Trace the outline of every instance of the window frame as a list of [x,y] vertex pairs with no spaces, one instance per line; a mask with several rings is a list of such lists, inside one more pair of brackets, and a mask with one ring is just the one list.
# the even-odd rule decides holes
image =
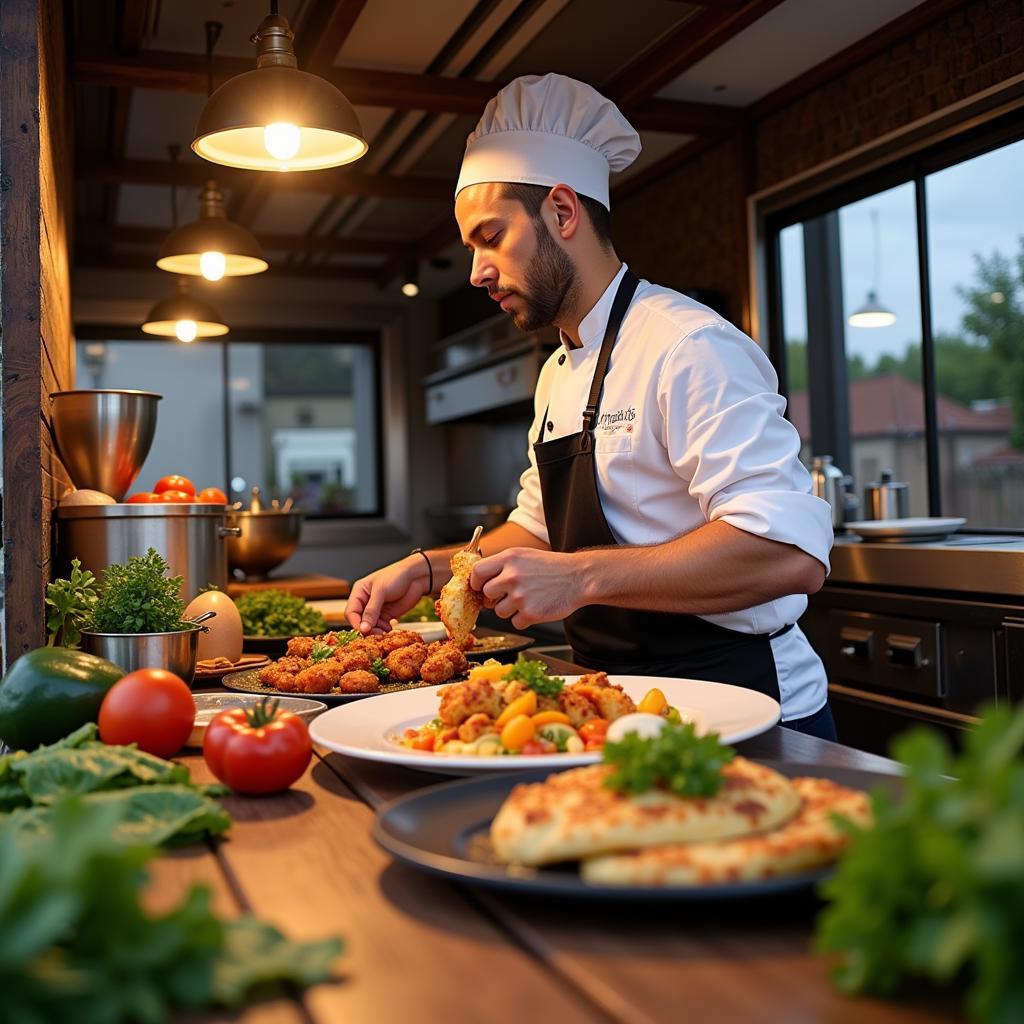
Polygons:
[[[376,484],[376,494],[373,510],[336,515],[308,515],[305,528],[318,524],[334,525],[359,522],[376,523],[387,517],[389,488],[384,457],[387,443],[387,420],[384,415],[384,341],[381,327],[350,328],[341,333],[332,331],[267,329],[239,331],[237,337],[224,336],[201,340],[202,345],[217,345],[221,350],[223,438],[224,485],[228,488],[232,479],[229,350],[232,344],[284,345],[289,344],[318,345],[354,345],[368,348],[373,352],[374,426],[377,443],[374,455]],[[166,345],[170,339],[146,334],[138,329],[119,325],[102,326],[90,323],[76,326],[75,341],[141,342]]]
[[[1024,106],[1024,83],[1019,83],[1003,104],[980,110],[974,109],[999,97],[986,96],[976,104],[964,104],[962,121],[922,135],[920,124],[905,131],[905,152],[900,152],[900,138],[888,137],[849,156],[750,199],[754,242],[752,269],[753,321],[766,327],[766,350],[778,373],[781,393],[788,398],[782,295],[780,234],[784,228],[835,215],[844,206],[910,182],[914,188],[921,318],[922,383],[924,406],[924,432],[929,515],[941,515],[941,478],[934,340],[932,328],[926,178],[930,175],[1024,139],[1020,113]],[[848,464],[851,445],[843,331],[825,331],[826,344],[813,360],[809,344],[807,376],[812,448],[833,451],[842,466]],[[836,315],[835,297],[826,267],[814,267],[826,287],[807,293],[807,323]],[[1024,528],[984,527],[972,529],[969,524],[964,532],[1023,535]],[[832,303],[820,300],[830,294]]]

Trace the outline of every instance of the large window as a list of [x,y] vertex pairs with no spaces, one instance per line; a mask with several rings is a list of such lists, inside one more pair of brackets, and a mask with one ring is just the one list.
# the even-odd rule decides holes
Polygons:
[[791,417],[801,433],[804,458],[828,453],[853,477],[857,494],[886,471],[909,484],[911,515],[963,515],[974,530],[1024,528],[1024,191],[1014,183],[1024,180],[1024,141],[1007,141],[1004,130],[949,144],[767,218],[771,288],[773,354],[783,367]]
[[134,489],[147,490],[161,477],[176,472],[191,478],[197,487],[217,485],[248,506],[252,486],[259,486],[265,503],[290,499],[310,517],[329,518],[382,515],[383,508],[377,335],[360,333],[338,343],[315,340],[199,342],[186,346],[173,341],[78,340],[77,386],[91,388],[134,388],[162,393],[155,440]]

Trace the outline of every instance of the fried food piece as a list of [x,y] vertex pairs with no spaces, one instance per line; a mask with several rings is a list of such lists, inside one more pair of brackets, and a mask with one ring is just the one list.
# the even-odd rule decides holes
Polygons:
[[365,648],[350,649],[354,645],[347,645],[335,649],[332,661],[341,667],[341,672],[360,671],[369,671],[374,660],[374,656]]
[[309,693],[328,693],[337,685],[344,670],[340,664],[332,659],[328,659],[314,664],[298,673],[295,680],[297,691]]
[[405,646],[424,643],[422,638],[417,632],[406,630],[393,630],[375,639],[381,651],[381,657],[385,657],[393,651]]
[[296,673],[281,668],[279,663],[273,663],[261,669],[258,676],[260,682],[266,686],[286,692],[292,692],[296,690]]
[[289,640],[287,644],[287,654],[293,656],[304,658],[310,657],[314,646],[318,641],[318,638],[301,636],[297,636]]
[[571,725],[577,729],[589,720],[601,717],[594,703],[581,693],[575,691],[574,686],[570,686],[563,689],[558,695],[558,708],[569,717]]
[[360,639],[354,640],[342,646],[336,651],[335,656],[338,657],[340,651],[362,651],[368,654],[372,660],[383,657],[384,653],[379,642],[379,638],[373,637],[365,637]]
[[455,676],[468,670],[468,662],[463,653],[453,641],[441,644],[428,655],[420,667],[420,677],[426,682],[433,684],[446,682]]
[[460,725],[458,729],[458,738],[464,742],[472,742],[485,734],[499,734],[500,730],[496,726],[493,719],[487,714],[478,713],[473,715]]
[[419,677],[421,667],[428,655],[426,644],[416,644],[401,647],[389,653],[384,660],[385,665],[389,670],[391,680],[397,682],[409,682]]
[[626,714],[634,713],[637,709],[635,704],[619,685],[610,683],[605,672],[599,672],[583,676],[567,688],[585,697],[596,707],[600,717],[612,721]]
[[465,549],[455,553],[450,560],[452,577],[442,588],[435,606],[438,616],[447,629],[452,640],[460,649],[465,647],[470,636],[474,629],[484,602],[483,593],[472,589],[469,581],[473,566],[481,559],[480,551]]
[[440,694],[439,716],[444,724],[451,726],[458,726],[475,714],[484,714],[493,719],[497,719],[506,704],[501,690],[492,683],[485,680],[467,680],[447,686]]
[[276,663],[281,670],[293,673],[297,673],[310,665],[311,661],[307,658],[286,655],[278,660]]
[[350,693],[366,693],[377,692],[380,688],[380,680],[374,673],[363,670],[354,670],[343,673],[338,680],[338,688],[341,692]]

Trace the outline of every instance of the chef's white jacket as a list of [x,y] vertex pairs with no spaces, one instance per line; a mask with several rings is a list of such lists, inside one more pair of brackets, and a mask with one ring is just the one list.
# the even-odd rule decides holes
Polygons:
[[[810,476],[798,457],[801,444],[796,429],[784,418],[785,400],[779,395],[777,375],[762,348],[712,310],[679,293],[641,280],[613,349],[594,430],[598,490],[606,520],[617,541],[625,545],[652,545],[673,539],[718,519],[758,536],[797,546],[828,567],[833,537],[829,504],[811,494]],[[539,538],[548,541],[534,447],[546,415],[545,441],[579,431],[603,335],[624,265],[578,328],[582,347],[571,348],[568,337],[542,368],[535,396],[535,416],[529,435],[529,465],[521,478],[521,491],[509,519]],[[826,698],[825,668],[797,626],[771,641],[782,699],[784,721],[804,717],[820,709]],[[807,607],[807,596],[794,594],[738,611],[701,617],[744,634],[771,634],[796,621]]]

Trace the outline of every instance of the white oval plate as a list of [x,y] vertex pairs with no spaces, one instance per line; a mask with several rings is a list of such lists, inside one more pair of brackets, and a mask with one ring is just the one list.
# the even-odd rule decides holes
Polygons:
[[[238,707],[250,709],[266,698],[258,694],[234,693],[193,693],[196,709],[196,715],[192,731],[186,745],[193,747],[202,747],[205,730],[216,715],[225,710]],[[309,725],[314,717],[328,707],[324,702],[308,698],[290,697],[272,697],[277,701],[280,710],[292,712],[302,718]]]
[[446,627],[439,621],[413,622],[402,623],[397,620],[392,620],[392,629],[417,633],[427,644],[439,640],[445,640],[448,636]]
[[966,524],[967,520],[961,517],[917,517],[911,518],[863,521],[852,521],[845,524],[846,528],[866,538],[877,537],[881,538],[898,537],[940,536],[950,534]]
[[[417,728],[437,716],[440,686],[388,694],[334,708],[319,716],[309,728],[314,743],[349,756],[444,774],[460,775],[497,771],[521,771],[537,768],[564,768],[599,762],[601,752],[489,757],[441,754],[404,748],[398,741],[406,728]],[[609,680],[620,685],[637,702],[653,687],[661,688],[671,706],[677,707],[685,720],[693,721],[701,733],[718,732],[725,743],[738,742],[770,729],[780,719],[780,707],[777,701],[756,691],[733,685],[690,679],[671,679],[644,676],[610,675]],[[565,677],[567,685],[581,677]]]

